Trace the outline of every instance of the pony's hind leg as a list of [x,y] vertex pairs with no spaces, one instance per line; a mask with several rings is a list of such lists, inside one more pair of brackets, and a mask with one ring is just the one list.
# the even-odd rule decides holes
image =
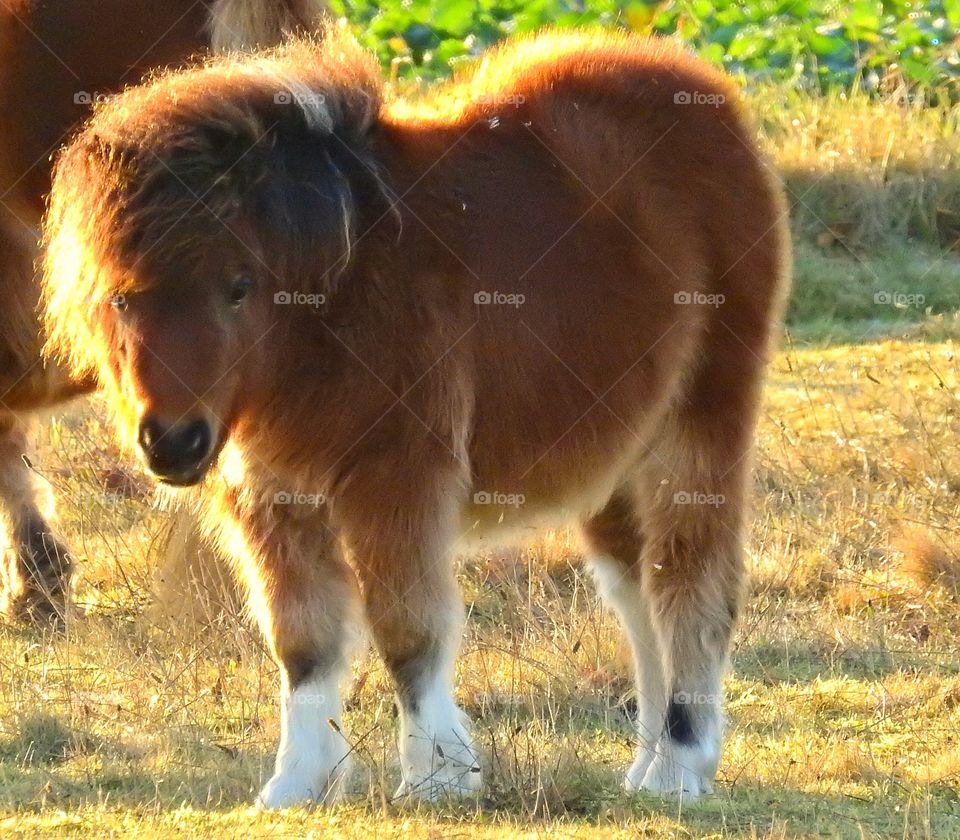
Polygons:
[[28,435],[24,422],[10,414],[0,414],[0,501],[5,541],[3,571],[4,575],[3,610],[10,618],[23,621],[49,621],[60,623],[64,618],[67,593],[73,564],[67,549],[57,538],[38,505],[35,479],[24,460]]
[[271,809],[309,802],[331,803],[341,794],[351,747],[340,731],[341,703],[338,684],[344,672],[357,599],[355,576],[343,559],[338,541],[328,525],[324,508],[308,505],[271,503],[269,494],[261,489],[257,492],[227,493],[216,503],[208,496],[205,521],[212,526],[224,552],[231,556],[246,584],[251,608],[257,617],[281,673],[281,735],[274,773],[260,793],[257,804]]
[[693,798],[710,790],[720,756],[722,729],[722,678],[741,597],[743,570],[743,517],[756,396],[731,385],[723,400],[707,405],[691,397],[666,423],[655,450],[643,463],[638,491],[645,542],[642,557],[642,586],[660,643],[667,690],[666,716],[662,735],[640,786],[651,791],[677,793]]
[[[468,730],[469,721],[453,699],[453,670],[463,619],[463,606],[456,582],[451,547],[451,518],[438,512],[450,510],[453,490],[433,496],[433,502],[408,498],[398,502],[403,511],[389,529],[372,529],[368,520],[365,538],[351,542],[354,565],[359,576],[369,627],[378,650],[395,683],[400,711],[399,745],[402,781],[396,796],[410,795],[426,799],[467,795],[479,789],[481,776],[477,753]],[[385,499],[386,511],[393,506]]]
[[604,601],[616,612],[630,645],[634,661],[636,685],[638,746],[635,759],[626,776],[625,787],[632,791],[639,787],[651,762],[664,725],[666,710],[666,689],[663,677],[659,641],[654,631],[647,601],[641,586],[640,558],[643,540],[633,495],[628,489],[622,489],[616,493],[602,510],[582,525],[590,554],[587,561]]

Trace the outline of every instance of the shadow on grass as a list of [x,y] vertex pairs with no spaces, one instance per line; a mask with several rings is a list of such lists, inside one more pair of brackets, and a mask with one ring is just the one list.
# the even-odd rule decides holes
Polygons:
[[[481,799],[457,803],[394,802],[380,791],[375,771],[359,762],[354,776],[353,793],[337,810],[360,819],[413,816],[461,829],[472,820],[523,830],[562,829],[562,833],[596,826],[660,836],[664,833],[744,838],[771,835],[787,837],[960,836],[960,796],[947,784],[908,787],[893,779],[861,796],[810,792],[785,783],[765,786],[743,776],[719,779],[716,794],[694,804],[649,795],[623,793],[618,784],[623,769],[597,763],[592,756],[582,756],[562,773],[548,771],[525,781],[509,767],[509,756],[487,755],[488,784]],[[15,734],[0,744],[0,802],[5,809],[40,813],[52,808],[65,811],[101,805],[138,811],[165,811],[187,806],[198,811],[222,813],[248,809],[262,780],[258,775],[270,763],[263,753],[242,752],[227,756],[206,755],[196,764],[166,761],[156,774],[143,766],[144,754],[72,729],[51,715],[40,714],[24,719]],[[597,723],[585,716],[583,730],[590,731]],[[631,730],[624,719],[622,727],[625,739]]]
[[[500,790],[479,800],[459,803],[391,802],[376,790],[350,796],[336,808],[342,822],[415,818],[436,825],[436,830],[468,831],[471,823],[545,836],[564,836],[608,829],[634,836],[705,836],[749,840],[769,836],[793,838],[960,837],[960,809],[956,793],[943,786],[877,798],[812,793],[785,786],[765,787],[752,784],[718,784],[716,794],[692,804],[645,794],[626,794],[619,790],[617,779],[611,774],[596,793],[560,797],[548,785],[538,790]],[[237,790],[237,784],[226,784],[221,773],[209,771],[190,781],[190,792],[184,784],[140,770],[104,770],[81,782],[55,770],[21,769],[14,773],[0,763],[6,794],[2,798],[4,810],[39,814],[52,810],[66,812],[104,805],[141,814],[189,809],[212,814],[245,813],[245,832],[256,832],[258,817],[250,811],[255,790]],[[196,795],[198,788],[206,791],[204,798]],[[576,778],[563,786],[576,785]]]
[[826,678],[847,677],[854,679],[879,679],[903,670],[906,663],[890,651],[882,648],[857,645],[850,645],[839,654],[812,643],[806,646],[800,643],[791,646],[789,657],[785,656],[783,645],[774,642],[758,641],[739,648],[734,655],[734,673],[740,678],[754,680],[766,685],[800,684]]
[[[924,193],[923,200],[905,201],[889,183],[880,185],[848,173],[814,174],[788,173],[786,182],[794,237],[793,284],[786,314],[787,326],[795,343],[802,345],[857,344],[894,339],[917,341],[940,341],[960,336],[960,229],[953,214],[938,214],[936,192]],[[915,174],[901,183],[910,189],[923,191],[924,176]],[[960,198],[960,180],[951,177],[951,196]]]
[[[9,737],[0,742],[0,805],[15,809],[94,804],[105,800],[125,806],[168,803],[171,808],[184,803],[196,808],[228,808],[252,801],[262,774],[272,763],[272,757],[260,752],[227,751],[208,741],[185,743],[157,762],[150,748],[124,743],[115,738],[104,738],[82,729],[69,726],[52,714],[38,713],[22,717]],[[151,762],[157,765],[156,773],[149,770]]]

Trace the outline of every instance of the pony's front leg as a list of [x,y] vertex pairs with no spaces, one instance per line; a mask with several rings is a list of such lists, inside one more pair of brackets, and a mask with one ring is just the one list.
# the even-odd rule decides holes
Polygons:
[[373,639],[394,681],[400,710],[399,745],[402,781],[396,796],[411,795],[427,799],[471,794],[480,788],[481,776],[478,754],[468,730],[469,721],[453,699],[453,669],[463,622],[462,602],[455,577],[451,547],[452,522],[443,513],[451,508],[451,495],[439,493],[432,499],[415,500],[411,491],[394,507],[387,502],[385,509],[393,512],[378,528],[368,521],[367,532],[358,540],[351,540],[355,568],[360,579],[365,610]]
[[263,503],[263,493],[251,493],[252,503],[244,505],[243,496],[231,500],[235,532],[224,542],[233,549],[248,588],[249,599],[281,671],[281,735],[274,773],[260,793],[257,804],[273,809],[308,802],[332,803],[341,793],[351,747],[340,731],[341,704],[338,684],[346,666],[347,648],[357,600],[355,576],[343,560],[337,537],[330,529],[324,509],[308,505]]

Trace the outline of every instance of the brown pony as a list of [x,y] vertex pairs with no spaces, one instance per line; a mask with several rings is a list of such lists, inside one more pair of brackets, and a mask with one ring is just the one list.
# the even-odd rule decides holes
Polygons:
[[560,517],[581,523],[601,589],[621,618],[634,650],[641,702],[638,751],[626,786],[696,795],[709,790],[721,749],[721,676],[741,596],[743,528],[751,448],[764,368],[787,281],[788,241],[782,192],[758,154],[730,82],[671,42],[595,32],[550,32],[493,49],[468,75],[418,102],[385,96],[375,61],[342,35],[164,77],[103,107],[58,162],[48,222],[44,296],[51,347],[78,377],[99,377],[125,434],[157,477],[171,485],[192,485],[209,475],[206,527],[234,559],[282,673],[282,733],[275,773],[259,797],[268,807],[335,796],[350,747],[339,730],[338,682],[358,604],[397,686],[400,709],[402,793],[473,792],[481,783],[476,751],[450,685],[462,614],[452,559],[455,548]]
[[71,564],[69,553],[54,535],[39,508],[30,471],[24,461],[30,414],[92,388],[91,380],[68,381],[55,366],[41,364],[41,340],[36,312],[39,290],[34,275],[40,218],[50,179],[50,158],[76,124],[88,115],[90,102],[138,81],[147,70],[178,63],[212,43],[218,49],[277,43],[284,33],[315,26],[326,7],[324,0],[217,0],[211,4],[189,0],[1,0],[0,5],[0,112],[4,113],[0,142],[0,411],[0,548],[4,553],[4,606],[15,618],[61,615]]

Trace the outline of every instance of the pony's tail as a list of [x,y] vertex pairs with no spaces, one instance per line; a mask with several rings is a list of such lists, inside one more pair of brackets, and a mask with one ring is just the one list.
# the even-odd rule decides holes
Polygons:
[[211,10],[210,31],[211,43],[215,51],[249,50],[259,47],[274,46],[292,34],[320,31],[322,23],[331,15],[326,0],[217,0]]

